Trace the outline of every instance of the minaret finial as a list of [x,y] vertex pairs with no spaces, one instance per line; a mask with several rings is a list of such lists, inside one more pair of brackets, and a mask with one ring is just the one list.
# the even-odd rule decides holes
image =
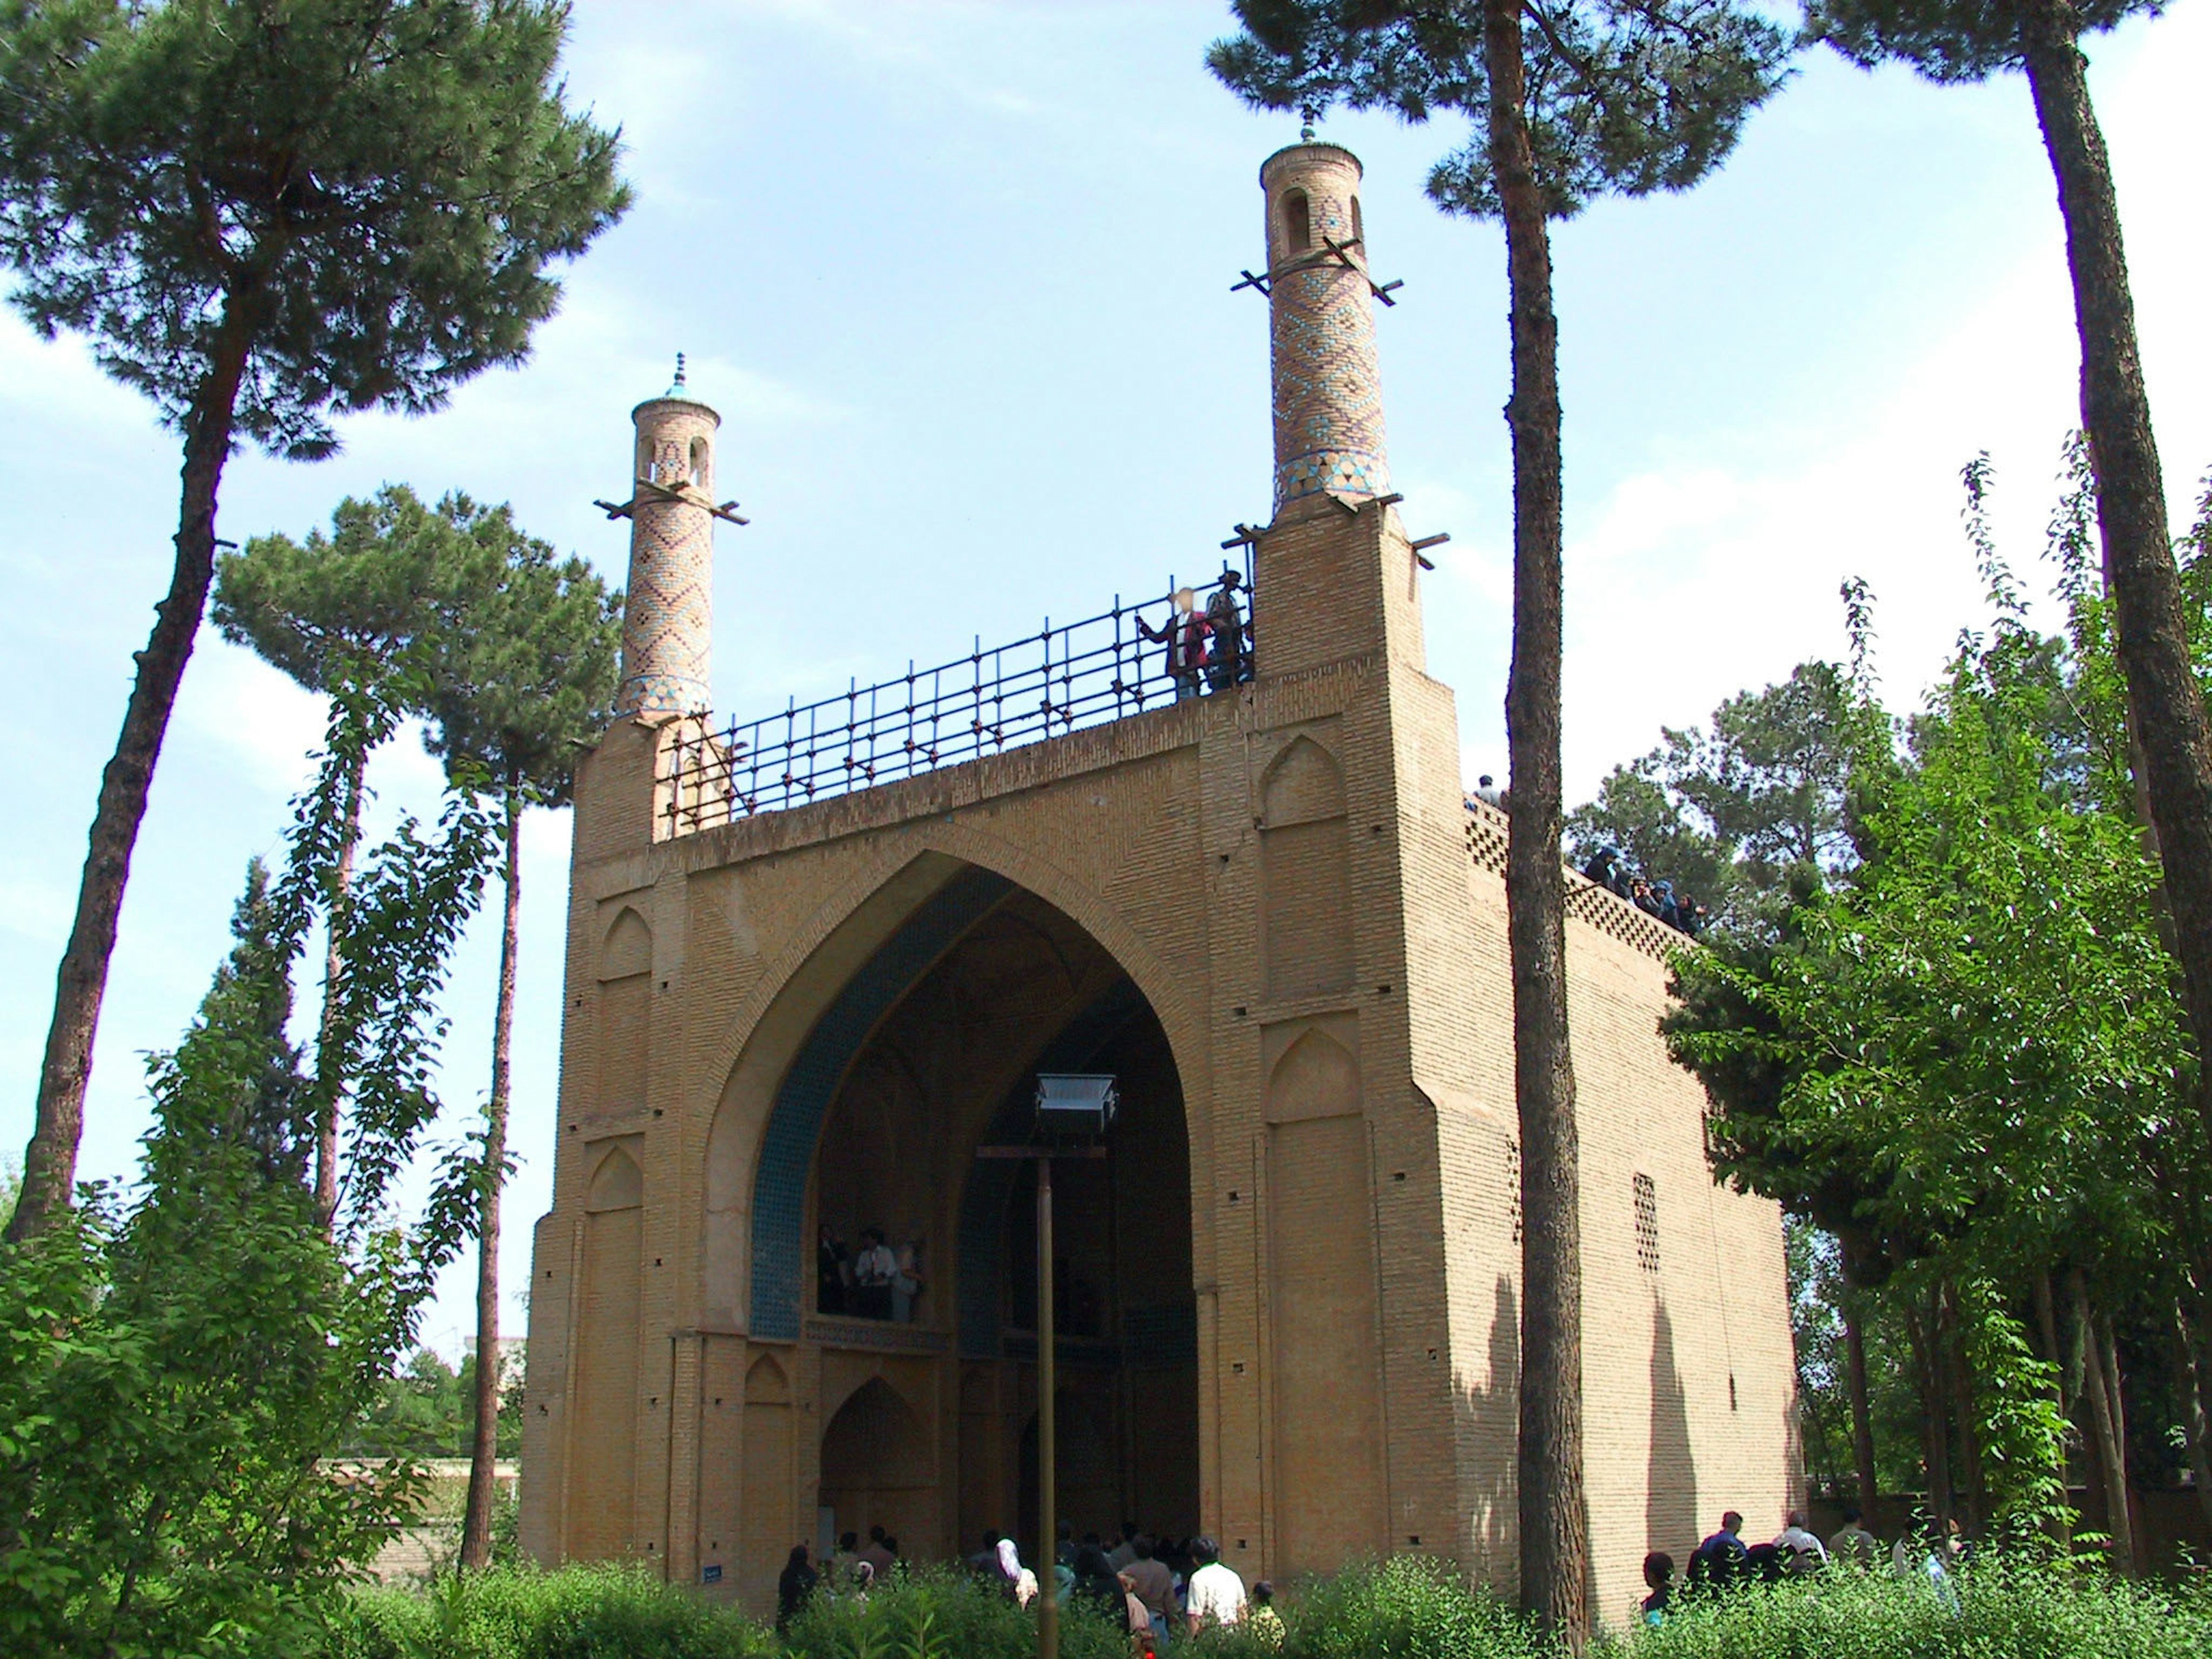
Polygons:
[[680,389],[686,385],[685,362],[685,355],[680,351],[676,355],[676,367],[673,385]]

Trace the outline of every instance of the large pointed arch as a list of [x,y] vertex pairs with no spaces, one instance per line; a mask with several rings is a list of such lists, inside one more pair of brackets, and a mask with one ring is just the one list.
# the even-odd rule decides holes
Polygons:
[[[1208,1062],[1202,1006],[1184,994],[1178,975],[1108,902],[1050,863],[973,827],[940,822],[929,825],[853,880],[805,927],[746,998],[730,1026],[720,1072],[726,1079],[700,1151],[704,1170],[700,1303],[705,1324],[744,1329],[757,1339],[788,1341],[798,1337],[806,1264],[802,1236],[805,1188],[826,1102],[873,1027],[965,932],[1017,888],[1036,895],[1077,922],[1127,973],[1162,1025],[1188,1102],[1204,1097]],[[1193,1179],[1209,1159],[1202,1110],[1188,1113]]]

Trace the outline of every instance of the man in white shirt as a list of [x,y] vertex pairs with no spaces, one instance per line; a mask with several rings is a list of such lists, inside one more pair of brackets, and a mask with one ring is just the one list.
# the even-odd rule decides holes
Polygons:
[[863,1247],[854,1262],[854,1285],[860,1294],[856,1311],[865,1317],[888,1321],[892,1316],[892,1286],[896,1275],[896,1261],[880,1228],[866,1228],[861,1236]]
[[1790,1571],[1799,1573],[1811,1572],[1827,1566],[1829,1559],[1826,1546],[1808,1529],[1807,1514],[1802,1511],[1792,1510],[1786,1515],[1784,1528],[1774,1541],[1775,1549],[1789,1553]]
[[1190,1632],[1194,1636],[1206,1624],[1234,1625],[1243,1620],[1247,1592],[1239,1574],[1219,1561],[1218,1545],[1209,1536],[1201,1535],[1190,1540],[1189,1549],[1196,1565],[1187,1586],[1185,1610]]

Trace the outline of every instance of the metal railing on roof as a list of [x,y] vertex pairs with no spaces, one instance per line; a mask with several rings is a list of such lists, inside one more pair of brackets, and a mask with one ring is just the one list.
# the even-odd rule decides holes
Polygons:
[[[1140,611],[1164,622],[1172,613],[1173,588],[1158,600],[1126,606],[1117,595],[1109,611],[1057,626],[1048,617],[1039,634],[987,649],[978,640],[968,655],[865,687],[851,682],[846,692],[676,741],[665,751],[658,783],[662,839],[857,791],[1133,715],[1172,702],[1176,690],[1165,644],[1146,637],[1138,626]],[[1255,647],[1247,548],[1246,584],[1237,596],[1246,632],[1239,678],[1249,678]]]

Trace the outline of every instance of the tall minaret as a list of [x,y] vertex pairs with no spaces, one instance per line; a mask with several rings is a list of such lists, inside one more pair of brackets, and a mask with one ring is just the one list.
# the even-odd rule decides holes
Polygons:
[[633,410],[635,439],[631,509],[631,553],[624,618],[619,712],[650,720],[703,713],[710,708],[713,537],[713,448],[720,416],[714,410],[689,394],[681,356],[669,392]]
[[1390,492],[1360,199],[1361,163],[1348,149],[1309,140],[1279,151],[1264,162],[1260,177],[1266,199],[1267,265],[1270,279],[1275,510],[1278,515],[1297,499],[1325,493],[1340,499],[1364,500]]

